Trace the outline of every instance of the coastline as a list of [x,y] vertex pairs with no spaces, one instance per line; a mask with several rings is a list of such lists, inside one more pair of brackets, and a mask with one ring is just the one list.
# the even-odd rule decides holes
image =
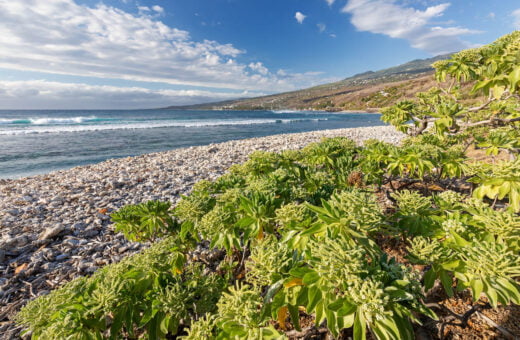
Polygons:
[[223,174],[231,165],[244,162],[252,151],[278,151],[301,148],[324,137],[342,136],[351,138],[359,143],[367,139],[377,139],[392,143],[398,143],[404,135],[389,126],[376,126],[276,135],[184,148],[132,157],[112,159],[99,163],[13,180],[0,180],[0,271],[4,274],[0,280],[0,333],[4,339],[17,337],[20,330],[9,320],[27,301],[79,276],[88,275],[108,263],[117,262],[122,258],[138,251],[147,245],[125,240],[121,234],[114,233],[109,216],[111,212],[125,205],[140,203],[149,200],[168,200],[175,204],[182,194],[187,194],[195,183],[202,179],[213,180]]
[[300,112],[287,111],[279,112],[256,112],[250,111],[238,112],[196,111],[192,113],[154,110],[142,111],[81,110],[74,112],[63,110],[54,112],[29,110],[19,114],[0,112],[3,120],[0,125],[0,143],[7,146],[0,151],[0,179],[16,179],[84,165],[94,164],[110,159],[134,156],[192,146],[198,146],[238,139],[321,130],[379,125],[383,125],[378,114],[354,113]]

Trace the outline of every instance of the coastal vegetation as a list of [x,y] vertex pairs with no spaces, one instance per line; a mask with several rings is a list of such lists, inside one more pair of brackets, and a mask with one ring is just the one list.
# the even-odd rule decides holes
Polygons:
[[[213,181],[201,181],[174,207],[160,201],[125,207],[112,215],[115,228],[131,240],[154,242],[149,249],[97,271],[94,275],[74,280],[63,287],[28,303],[17,316],[18,322],[26,327],[34,339],[166,338],[199,339],[281,339],[331,335],[335,338],[411,339],[423,331],[436,338],[445,338],[471,326],[470,319],[477,314],[485,319],[484,310],[520,304],[520,130],[520,32],[514,32],[485,47],[461,52],[434,64],[438,86],[418,94],[415,99],[401,101],[383,110],[381,119],[409,135],[399,146],[373,140],[361,147],[348,138],[330,138],[298,150],[253,153],[247,162],[232,166],[226,174]],[[485,98],[481,103],[472,103],[462,91],[470,81],[474,98]],[[456,297],[465,301],[461,313],[449,308]],[[493,327],[509,338],[513,331],[495,323]]]

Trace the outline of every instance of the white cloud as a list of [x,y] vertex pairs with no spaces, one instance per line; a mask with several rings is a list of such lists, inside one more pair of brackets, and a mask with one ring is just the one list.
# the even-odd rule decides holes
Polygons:
[[198,90],[170,90],[166,89],[154,90],[138,87],[122,87],[52,82],[41,80],[33,80],[29,81],[0,81],[0,109],[13,109],[22,107],[28,109],[122,109],[143,108],[164,107],[172,105],[185,105],[248,97],[261,95],[264,93],[232,92],[214,92]]
[[269,71],[261,62],[257,62],[255,63],[250,63],[249,66],[250,69],[263,75],[267,75],[269,72]]
[[311,76],[306,80],[299,76],[295,78],[299,83],[287,78],[281,78],[270,72],[252,73],[248,65],[236,61],[245,51],[231,45],[209,40],[195,41],[191,38],[189,32],[168,26],[149,14],[158,11],[158,7],[140,7],[141,14],[134,15],[119,9],[102,4],[92,7],[77,4],[72,0],[32,0],[16,1],[0,0],[0,67],[11,69],[69,75],[132,80],[239,90],[268,91],[284,91],[306,86],[315,82],[315,76]]
[[332,6],[332,4],[336,1],[334,0],[324,0],[329,4],[327,5]]
[[516,29],[520,29],[520,8],[512,12],[512,15],[514,19],[514,26]]
[[422,11],[411,7],[407,7],[400,5],[394,0],[349,0],[342,11],[351,14],[351,22],[358,30],[387,35],[393,38],[398,38],[408,40],[412,47],[424,50],[432,54],[439,54],[453,52],[470,46],[468,43],[461,40],[460,36],[468,34],[478,33],[479,32],[460,27],[448,27],[432,26],[431,21],[436,18],[441,17],[450,5],[449,3],[444,3],[437,5],[428,7]]
[[138,8],[139,15],[145,15],[145,14],[150,12],[152,10],[147,6],[140,6],[136,7]]
[[317,26],[320,33],[323,33],[326,29],[326,25],[322,23],[318,23]]
[[302,24],[306,17],[307,16],[302,13],[298,11],[298,12],[295,13],[295,18],[299,24]]
[[158,5],[154,5],[153,7],[152,5],[152,10],[160,14],[163,14],[164,13],[164,9],[160,6]]

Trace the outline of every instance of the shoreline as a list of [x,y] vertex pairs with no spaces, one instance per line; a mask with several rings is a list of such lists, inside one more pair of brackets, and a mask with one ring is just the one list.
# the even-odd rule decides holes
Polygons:
[[405,136],[390,126],[367,127],[324,130],[235,140],[214,144],[176,149],[130,157],[111,159],[100,163],[16,179],[0,180],[0,271],[4,274],[0,279],[0,333],[4,339],[17,337],[20,330],[9,320],[28,300],[43,294],[79,276],[88,275],[104,265],[116,262],[148,245],[126,241],[122,235],[114,233],[109,217],[110,213],[125,205],[139,203],[150,200],[167,200],[175,204],[181,196],[189,193],[194,183],[202,179],[213,180],[224,174],[231,165],[244,162],[252,151],[281,151],[287,149],[299,149],[324,137],[344,136],[360,143],[367,139],[377,139],[396,144]]
[[[152,111],[151,117],[145,117],[145,113],[134,113],[124,110],[120,114],[102,110],[97,111],[80,111],[82,113],[59,112],[55,114],[47,114],[40,112],[34,114],[26,113],[17,118],[12,115],[7,119],[24,123],[18,127],[9,123],[0,126],[0,141],[7,144],[6,150],[0,153],[0,159],[5,161],[4,167],[0,168],[0,179],[18,179],[84,165],[94,164],[111,158],[122,158],[160,151],[166,151],[184,147],[205,145],[233,140],[282,134],[301,133],[324,129],[348,128],[383,124],[377,114],[357,113],[303,112],[274,112],[258,113],[247,111],[241,113],[196,111],[192,118],[186,119],[186,113],[165,113]],[[123,138],[128,142],[121,144],[117,138]],[[113,142],[120,147],[110,147]],[[111,120],[109,125],[105,120]]]

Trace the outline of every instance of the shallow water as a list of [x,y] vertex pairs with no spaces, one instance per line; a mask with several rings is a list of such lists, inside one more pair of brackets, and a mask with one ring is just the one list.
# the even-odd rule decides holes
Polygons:
[[107,159],[131,156],[183,147],[207,144],[231,140],[265,136],[277,134],[341,128],[383,125],[378,114],[358,113],[342,113],[279,111],[185,111],[163,110],[103,110],[84,110],[34,111],[0,111],[0,178],[16,178],[103,161]]

